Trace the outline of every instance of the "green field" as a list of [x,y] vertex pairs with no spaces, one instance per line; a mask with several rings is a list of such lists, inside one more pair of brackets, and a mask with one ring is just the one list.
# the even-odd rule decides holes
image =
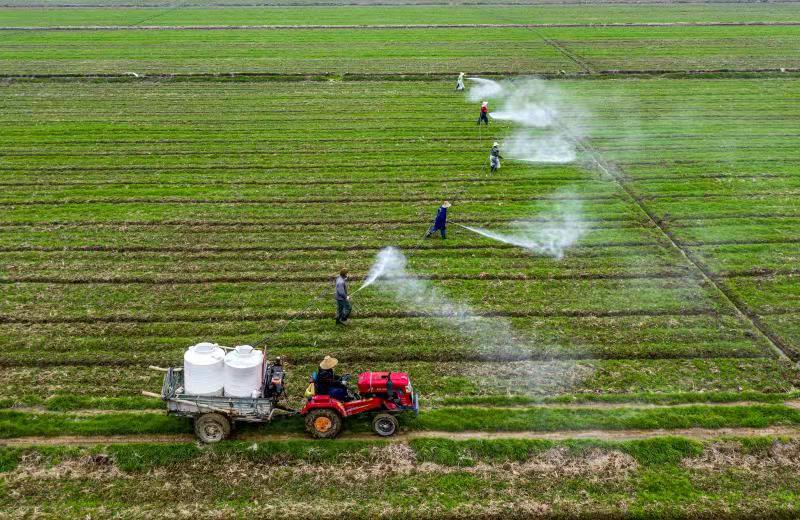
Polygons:
[[[39,513],[66,517],[157,516],[176,503],[184,516],[390,517],[417,516],[703,517],[792,516],[797,510],[800,361],[800,181],[797,176],[800,105],[800,7],[794,3],[692,4],[297,6],[121,6],[119,2],[53,9],[12,1],[0,11],[0,143],[0,445],[0,510],[14,517]],[[308,375],[324,354],[336,356],[345,373],[372,369],[408,371],[423,400],[418,418],[404,418],[398,443],[368,441],[369,424],[353,420],[341,440],[319,443],[305,438],[300,420],[242,429],[239,441],[211,448],[189,444],[190,423],[163,415],[161,401],[140,396],[140,390],[159,391],[162,376],[147,365],[177,366],[186,347],[205,339],[229,346],[256,342],[269,334],[268,355],[287,359],[291,403],[299,406]],[[563,102],[558,122],[577,151],[576,160],[562,164],[508,160],[491,176],[485,158],[493,140],[506,142],[516,124],[500,121],[478,130],[477,104],[452,91],[458,70],[504,80],[540,75]],[[332,277],[343,265],[351,269],[354,289],[366,275],[378,251],[391,244],[407,252],[409,269],[448,300],[471,308],[473,325],[463,326],[426,308],[408,305],[377,285],[354,296],[354,317],[348,329],[333,325]],[[587,232],[558,259],[484,238],[451,223],[505,230],[516,220],[543,226],[564,206],[578,212]],[[439,203],[452,201],[447,240],[421,240]],[[348,25],[344,28],[241,28],[237,25]],[[173,485],[175,474],[184,485],[168,500],[152,491]],[[516,27],[512,24],[582,25],[574,27]],[[229,466],[232,481],[215,488]]]

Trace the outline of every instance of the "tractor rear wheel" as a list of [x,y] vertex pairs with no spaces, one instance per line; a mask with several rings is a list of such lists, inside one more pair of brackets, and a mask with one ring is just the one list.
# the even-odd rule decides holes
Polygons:
[[388,437],[395,434],[399,427],[399,422],[395,416],[388,414],[377,414],[372,421],[372,427],[376,434],[383,437]]
[[343,423],[341,416],[333,410],[327,409],[316,409],[308,413],[305,420],[305,425],[308,432],[312,434],[315,438],[334,438],[340,433]]
[[230,435],[231,429],[231,424],[228,418],[221,414],[217,413],[206,413],[195,419],[195,433],[200,440],[205,443],[215,443],[225,439]]

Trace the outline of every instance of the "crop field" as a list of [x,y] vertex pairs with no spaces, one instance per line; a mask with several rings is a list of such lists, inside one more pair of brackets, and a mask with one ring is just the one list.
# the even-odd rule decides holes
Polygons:
[[[800,507],[800,148],[800,6],[795,3],[526,4],[382,5],[221,2],[191,5],[9,0],[0,12],[0,517],[432,517],[794,517]],[[208,447],[194,442],[190,421],[165,415],[162,401],[142,396],[140,390],[160,391],[163,374],[147,366],[179,366],[185,348],[205,339],[224,345],[253,344],[265,338],[268,356],[286,359],[291,406],[301,406],[308,376],[325,354],[340,359],[339,371],[407,370],[422,399],[419,416],[401,418],[402,432],[387,442],[373,435],[366,420],[349,421],[340,440],[313,441],[298,418],[239,428],[234,440]],[[562,162],[506,160],[490,175],[486,157],[494,140],[510,146],[516,123],[497,118],[487,127],[477,127],[478,104],[453,89],[458,71],[511,84],[535,80],[560,101],[556,123],[576,157]],[[472,316],[467,327],[435,309],[409,304],[376,283],[353,296],[353,318],[347,328],[334,325],[333,276],[346,265],[356,289],[386,245],[406,253],[409,273]],[[557,258],[474,234],[457,224],[504,232],[516,222],[543,229],[563,210],[577,214],[584,233]],[[422,238],[442,200],[452,201],[446,240]]]

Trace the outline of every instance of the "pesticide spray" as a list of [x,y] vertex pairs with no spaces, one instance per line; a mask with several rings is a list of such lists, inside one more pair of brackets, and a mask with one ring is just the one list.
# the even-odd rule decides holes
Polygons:
[[374,284],[378,290],[389,293],[399,302],[419,313],[440,320],[442,324],[455,326],[460,336],[470,343],[488,359],[520,359],[526,357],[526,351],[520,347],[520,339],[515,336],[513,328],[508,320],[500,317],[487,318],[479,315],[467,304],[452,301],[434,287],[430,281],[419,278],[408,270],[406,257],[398,248],[386,247],[379,252],[367,278],[359,290]]
[[388,247],[381,250],[378,254],[366,278],[362,284],[353,294],[355,294],[373,284],[379,278],[385,274],[388,270],[392,270],[396,271],[399,260],[397,255],[403,255],[398,250],[392,247]]
[[575,244],[589,228],[582,218],[582,205],[579,199],[560,201],[551,213],[537,216],[536,221],[546,220],[543,222],[516,221],[511,224],[515,231],[508,233],[496,232],[482,228],[456,224],[463,228],[491,239],[523,248],[534,253],[550,256],[559,260],[564,257],[565,250]]
[[542,80],[536,79],[497,82],[492,80],[472,77],[468,79],[473,83],[467,95],[470,100],[493,99],[501,107],[488,115],[494,120],[514,122],[517,126],[509,136],[503,140],[504,155],[509,159],[537,163],[568,163],[577,160],[576,140],[582,136],[584,131],[583,122],[587,119],[585,110],[573,101],[568,101],[563,93],[556,87]]

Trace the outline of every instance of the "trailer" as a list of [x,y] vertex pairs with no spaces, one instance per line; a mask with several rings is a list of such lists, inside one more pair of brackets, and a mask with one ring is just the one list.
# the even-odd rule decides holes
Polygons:
[[184,377],[182,368],[166,368],[161,395],[146,392],[142,394],[161,398],[166,404],[167,414],[193,419],[196,436],[203,442],[208,443],[218,442],[229,437],[236,422],[249,423],[268,423],[278,416],[299,415],[297,411],[282,405],[279,401],[285,398],[284,375],[282,362],[278,359],[273,362],[265,364],[264,377],[257,397],[199,396],[184,393]]

